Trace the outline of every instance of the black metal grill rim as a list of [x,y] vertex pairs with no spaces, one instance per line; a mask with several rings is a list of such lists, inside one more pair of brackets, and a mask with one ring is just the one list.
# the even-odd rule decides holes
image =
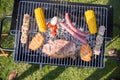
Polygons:
[[97,67],[91,66],[81,66],[77,65],[77,66],[72,65],[68,65],[56,64],[47,63],[43,63],[33,62],[21,61],[13,60],[16,62],[23,63],[32,64],[36,64],[40,65],[41,64],[46,65],[57,66],[61,66],[70,67],[74,67],[87,68],[96,68],[101,69],[105,67],[105,65],[104,63],[102,67],[95,66]]

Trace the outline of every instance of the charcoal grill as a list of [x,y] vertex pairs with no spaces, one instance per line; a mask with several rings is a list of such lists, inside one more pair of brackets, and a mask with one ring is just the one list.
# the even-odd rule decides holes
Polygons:
[[[105,47],[105,43],[107,40],[107,38],[111,38],[112,37],[113,17],[113,10],[112,6],[106,5],[87,4],[80,3],[76,3],[52,1],[36,0],[15,0],[14,3],[14,7],[12,17],[11,27],[10,30],[10,34],[15,35],[15,43],[13,51],[14,51],[14,61],[19,62],[23,62],[37,64],[47,64],[61,66],[72,66],[85,67],[102,68],[105,66],[104,59]],[[42,53],[41,49],[34,51],[29,50],[28,48],[29,42],[32,38],[38,31],[37,25],[35,19],[34,13],[34,9],[38,7],[42,7],[45,11],[45,15],[46,19],[47,19],[51,18],[55,16],[61,17],[63,18],[65,13],[67,12],[70,13],[72,20],[72,22],[76,22],[77,27],[78,29],[82,27],[86,31],[88,31],[86,21],[85,23],[84,12],[89,9],[90,9],[94,10],[96,15],[97,21],[97,26],[104,25],[106,28],[103,44],[102,46],[100,55],[95,58],[91,58],[93,59],[89,62],[86,62],[81,60],[77,54],[77,56],[76,60],[72,60],[71,58],[55,59],[48,56],[43,53]],[[23,48],[20,41],[21,33],[21,28],[22,24],[23,16],[26,12],[27,13],[31,16],[30,21],[30,25],[29,36],[27,46],[26,44]],[[95,44],[95,41],[96,35],[92,35],[88,37],[87,40],[89,40],[89,45],[90,43],[91,48],[93,48]],[[4,17],[1,21],[0,31],[1,29],[2,31],[2,24],[3,20],[7,17]],[[11,49],[7,49],[0,47],[4,50],[12,51]],[[70,36],[66,39],[70,40],[72,39]],[[76,40],[77,44],[78,42],[80,46],[82,44]],[[58,37],[61,38],[61,37],[62,36]]]

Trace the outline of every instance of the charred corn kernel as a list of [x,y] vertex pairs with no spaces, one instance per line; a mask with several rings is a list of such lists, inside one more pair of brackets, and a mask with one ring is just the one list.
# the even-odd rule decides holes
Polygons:
[[97,33],[97,27],[95,14],[93,10],[87,10],[85,13],[86,21],[88,25],[88,28],[90,32],[90,34],[94,34]]
[[34,11],[37,24],[40,32],[46,32],[46,23],[43,9],[41,8],[36,8]]

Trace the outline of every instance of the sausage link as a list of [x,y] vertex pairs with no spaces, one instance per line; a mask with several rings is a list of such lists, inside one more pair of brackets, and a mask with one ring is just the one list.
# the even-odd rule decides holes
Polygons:
[[72,36],[80,41],[85,44],[87,43],[87,41],[76,34],[73,30],[69,29],[69,27],[68,27],[62,22],[61,21],[60,26],[61,26],[72,35]]
[[66,13],[65,16],[66,22],[71,29],[78,34],[82,36],[83,36],[87,37],[89,34],[81,31],[75,28],[71,21],[70,16],[69,18],[69,13]]

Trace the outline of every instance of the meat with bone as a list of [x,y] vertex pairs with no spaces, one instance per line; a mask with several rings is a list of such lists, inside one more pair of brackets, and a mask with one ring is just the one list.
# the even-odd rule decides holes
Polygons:
[[95,55],[99,55],[101,51],[100,50],[101,47],[103,42],[103,37],[105,30],[105,26],[100,26],[99,29],[96,39],[96,44],[94,48],[94,53]]
[[75,59],[75,54],[77,50],[76,46],[74,42],[61,39],[57,39],[59,40],[53,40],[55,41],[49,40],[48,43],[43,46],[42,52],[48,55],[49,56],[53,57],[54,58],[61,58],[72,57],[70,58]]
[[22,29],[21,42],[22,44],[26,44],[27,42],[28,36],[29,24],[30,20],[30,16],[28,14],[24,14],[23,22],[22,27],[21,31]]

